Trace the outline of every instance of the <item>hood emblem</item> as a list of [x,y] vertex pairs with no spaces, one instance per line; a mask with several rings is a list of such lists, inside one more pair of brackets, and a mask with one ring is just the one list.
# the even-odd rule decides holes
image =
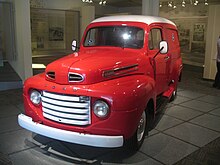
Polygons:
[[79,89],[77,87],[73,87],[73,91],[77,91]]

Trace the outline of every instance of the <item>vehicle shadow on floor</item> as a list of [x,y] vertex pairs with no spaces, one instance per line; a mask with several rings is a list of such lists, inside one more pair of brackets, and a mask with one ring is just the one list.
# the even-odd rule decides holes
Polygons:
[[[144,157],[148,160],[148,157],[143,155],[139,156],[141,155],[139,151],[133,151],[127,148],[128,147],[112,148],[106,148],[92,147],[81,145],[79,145],[52,139],[46,138],[47,140],[40,135],[33,134],[33,141],[26,139],[25,143],[27,146],[31,146],[33,150],[50,162],[53,160],[62,161],[70,163],[79,164],[101,164],[118,163],[122,164],[139,163],[145,160]],[[47,143],[44,142],[47,141]]]

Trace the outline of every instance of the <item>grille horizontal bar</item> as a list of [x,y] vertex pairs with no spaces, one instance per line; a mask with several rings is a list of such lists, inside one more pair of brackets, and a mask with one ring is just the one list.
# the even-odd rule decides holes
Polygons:
[[[55,110],[55,111],[59,111],[69,113],[73,113],[73,109],[71,108],[58,106],[42,102],[42,106],[47,108]],[[89,113],[89,109],[78,109],[74,108],[74,113],[79,114],[88,114]]]
[[76,120],[64,119],[66,118],[62,119],[58,117],[53,116],[45,113],[43,113],[43,115],[44,117],[57,122],[62,123],[76,125],[82,125],[80,126],[85,125],[89,124],[88,123],[88,121],[80,121]]
[[50,98],[42,97],[42,101],[48,103],[55,105],[67,107],[78,108],[88,108],[88,103],[84,103],[72,102],[61,100],[63,101],[55,100]]

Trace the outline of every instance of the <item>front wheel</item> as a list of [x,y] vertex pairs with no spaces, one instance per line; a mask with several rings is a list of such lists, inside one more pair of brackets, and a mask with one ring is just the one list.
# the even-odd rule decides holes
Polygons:
[[143,112],[139,121],[137,129],[135,133],[131,138],[131,139],[128,140],[128,147],[133,150],[138,150],[141,146],[144,140],[145,136],[148,132],[149,119],[148,121],[149,115],[145,112],[147,111],[143,111]]

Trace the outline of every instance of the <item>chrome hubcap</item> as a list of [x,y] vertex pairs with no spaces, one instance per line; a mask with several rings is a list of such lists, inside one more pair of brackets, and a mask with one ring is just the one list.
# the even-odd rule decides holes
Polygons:
[[137,134],[137,141],[140,142],[144,135],[146,124],[146,117],[145,110],[142,114],[141,118],[138,125]]
[[177,90],[173,91],[173,96],[176,96],[177,91],[175,91]]

